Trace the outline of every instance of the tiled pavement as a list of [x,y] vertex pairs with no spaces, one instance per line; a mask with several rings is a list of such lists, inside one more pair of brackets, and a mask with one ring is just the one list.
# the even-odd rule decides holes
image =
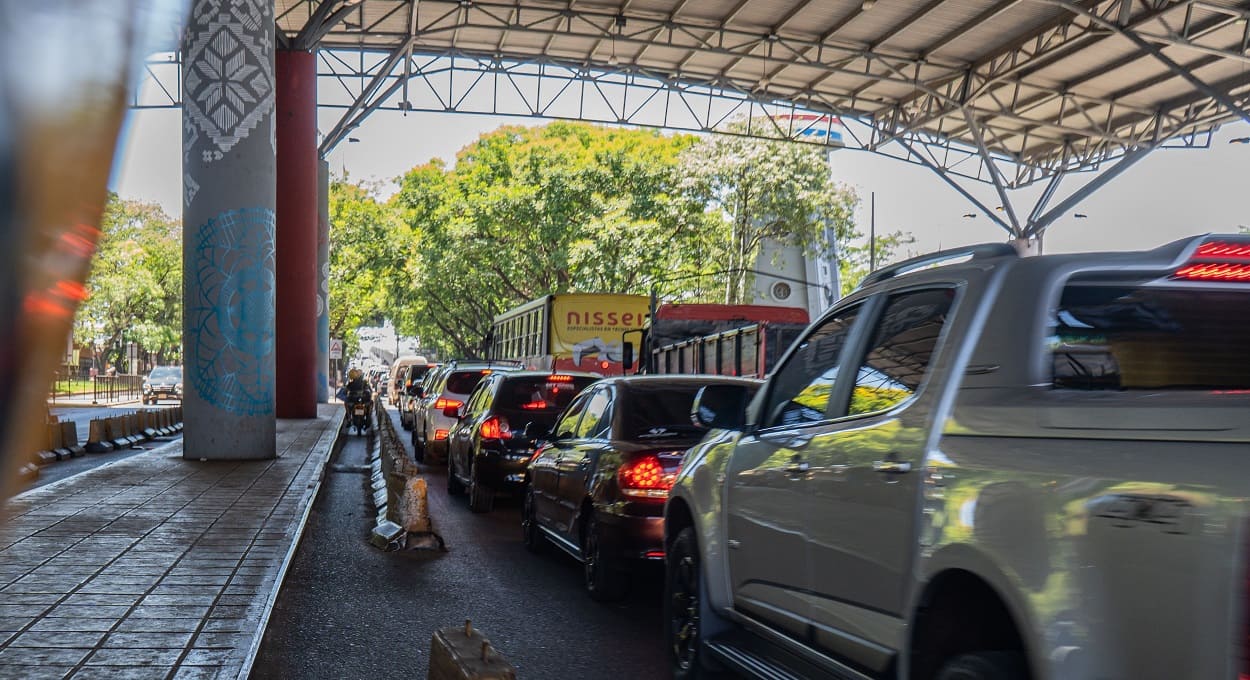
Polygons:
[[332,446],[341,406],[323,404],[318,420],[278,420],[277,460],[200,462],[183,460],[181,441],[21,494],[8,503],[0,527],[0,678],[244,678],[249,670],[290,555],[302,528]]

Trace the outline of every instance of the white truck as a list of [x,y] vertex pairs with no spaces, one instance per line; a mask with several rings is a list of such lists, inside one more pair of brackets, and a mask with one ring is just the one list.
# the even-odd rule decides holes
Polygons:
[[692,418],[716,429],[688,454],[666,506],[666,624],[674,676],[696,679],[723,670],[758,678],[892,678],[921,680],[1250,678],[1250,236],[1197,236],[1149,251],[1019,257],[1006,245],[979,246],[915,259],[878,272],[806,330],[750,403],[735,386],[707,386],[696,401]]

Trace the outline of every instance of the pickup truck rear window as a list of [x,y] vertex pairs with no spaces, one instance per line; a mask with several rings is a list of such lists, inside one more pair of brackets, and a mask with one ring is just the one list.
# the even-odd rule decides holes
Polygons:
[[1078,284],[1066,287],[1054,316],[1049,344],[1055,388],[1090,390],[1250,390],[1250,313],[1250,291],[1162,287]]

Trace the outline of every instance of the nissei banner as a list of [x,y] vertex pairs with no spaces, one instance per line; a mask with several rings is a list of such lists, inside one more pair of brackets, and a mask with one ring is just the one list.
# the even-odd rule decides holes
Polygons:
[[643,327],[649,308],[649,300],[646,296],[614,294],[576,294],[554,296],[551,310],[551,354],[561,359],[571,359],[576,367],[590,370],[602,361],[620,362],[622,358],[622,332]]

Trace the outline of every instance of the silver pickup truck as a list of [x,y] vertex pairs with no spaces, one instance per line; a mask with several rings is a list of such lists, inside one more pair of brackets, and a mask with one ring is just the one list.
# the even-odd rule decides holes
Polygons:
[[834,306],[791,347],[763,388],[749,401],[735,385],[706,387],[695,402],[693,418],[715,430],[688,454],[666,507],[666,624],[674,676],[698,679],[723,670],[758,678],[1041,679],[1250,679],[1250,236],[1197,236],[1150,251],[1019,257],[1006,245],[978,246],[905,262],[872,274],[861,288]]

